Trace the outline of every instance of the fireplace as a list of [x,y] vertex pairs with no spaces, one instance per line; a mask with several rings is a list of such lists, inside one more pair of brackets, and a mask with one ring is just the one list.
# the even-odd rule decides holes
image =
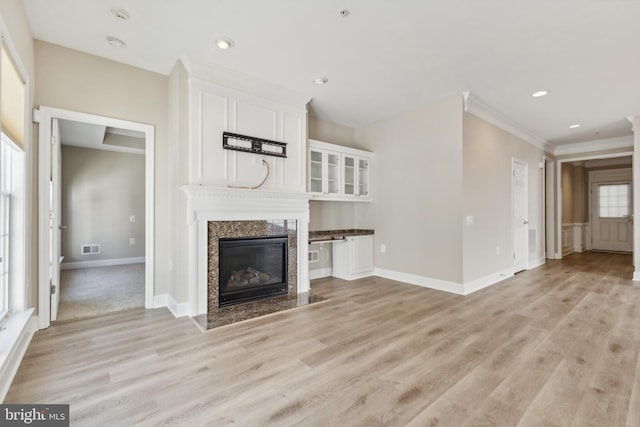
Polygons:
[[219,306],[221,307],[279,295],[287,294],[288,290],[287,278],[288,274],[288,235],[276,236],[240,238],[219,238]]

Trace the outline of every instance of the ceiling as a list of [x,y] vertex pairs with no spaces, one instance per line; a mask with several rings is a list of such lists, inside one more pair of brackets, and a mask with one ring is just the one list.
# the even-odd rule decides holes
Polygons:
[[[538,138],[554,146],[633,135],[628,117],[640,114],[640,1],[626,0],[459,1],[401,0],[86,0],[22,0],[35,38],[167,75],[179,58],[188,58],[247,74],[311,98],[310,115],[356,128],[468,91],[487,105]],[[213,42],[222,35],[233,39],[234,47],[220,51]],[[110,12],[115,6],[126,10],[131,18],[122,22]],[[105,37],[114,36],[126,42],[125,48],[112,47]],[[312,80],[318,76],[328,77],[328,84],[315,85]],[[550,94],[533,99],[531,93],[544,89]],[[349,12],[345,18],[338,12],[345,9]],[[573,123],[582,127],[569,129]]]
[[109,127],[102,125],[60,119],[59,124],[61,145],[72,146],[91,149],[120,152],[134,154],[145,154],[145,135],[141,132],[124,129]]

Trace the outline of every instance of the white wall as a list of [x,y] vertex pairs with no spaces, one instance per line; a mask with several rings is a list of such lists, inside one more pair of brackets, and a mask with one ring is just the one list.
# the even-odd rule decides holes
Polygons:
[[[463,105],[461,96],[456,96],[399,116],[357,129],[355,133],[356,139],[362,148],[375,153],[375,162],[372,179],[372,191],[374,198],[371,203],[362,203],[355,207],[358,227],[375,229],[374,244],[374,264],[376,268],[456,283],[462,282],[462,232],[463,188],[462,174],[463,124]],[[386,244],[386,254],[379,251],[379,244]]]

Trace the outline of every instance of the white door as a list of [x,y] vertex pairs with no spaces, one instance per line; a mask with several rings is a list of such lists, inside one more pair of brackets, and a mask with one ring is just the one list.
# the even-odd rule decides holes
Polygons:
[[61,198],[60,194],[61,176],[61,158],[60,135],[59,124],[57,119],[52,119],[51,162],[50,205],[50,240],[51,246],[50,250],[51,292],[51,308],[50,315],[51,321],[55,321],[57,317],[60,295],[60,273],[61,251]]
[[592,249],[597,250],[623,252],[632,252],[633,246],[632,186],[630,181],[623,181],[619,182],[592,183]]
[[527,211],[527,165],[517,160],[513,160],[512,165],[512,224],[513,246],[513,261],[514,273],[527,269],[528,228]]

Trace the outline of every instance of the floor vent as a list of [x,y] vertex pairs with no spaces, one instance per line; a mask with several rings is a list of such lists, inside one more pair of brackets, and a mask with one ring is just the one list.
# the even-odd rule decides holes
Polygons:
[[81,245],[81,254],[84,255],[91,255],[100,254],[101,252],[101,248],[100,244],[89,244],[85,245]]

